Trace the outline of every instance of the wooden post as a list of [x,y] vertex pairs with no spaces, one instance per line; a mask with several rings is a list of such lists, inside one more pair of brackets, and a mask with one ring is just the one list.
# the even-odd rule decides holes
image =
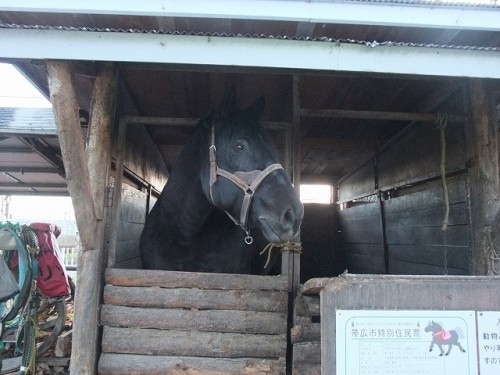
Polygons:
[[[110,137],[112,131],[116,81],[116,69],[111,65],[105,65],[96,78],[94,88],[91,112],[91,129],[89,141],[90,148],[88,160],[84,147],[84,141],[79,120],[76,93],[72,83],[71,67],[69,62],[47,61],[50,94],[56,122],[68,187],[72,200],[81,241],[81,254],[79,260],[74,322],[73,345],[70,368],[70,372],[76,374],[95,374],[97,366],[97,352],[100,334],[98,321],[103,282],[102,262],[103,258],[103,239],[104,193],[111,156]],[[102,191],[96,192],[100,185]],[[102,102],[100,97],[105,98]]]
[[79,107],[72,81],[71,68],[68,62],[47,61],[47,66],[50,95],[57,127],[66,176],[66,180],[72,200],[83,250],[95,249],[95,241],[96,219],[89,175],[88,165],[84,148],[84,140],[79,119]]
[[[297,192],[299,192],[300,186],[300,112],[299,89],[299,77],[295,75],[293,77],[293,127],[291,133],[291,140],[288,134],[286,145],[288,149],[287,153],[290,154],[290,149],[291,147],[293,152],[292,159],[292,181]],[[282,274],[288,276],[289,286],[289,292],[291,292],[291,300],[293,301],[300,284],[300,254],[295,252],[285,251],[282,256]],[[300,233],[294,238],[294,242],[300,242]]]
[[97,220],[103,220],[104,202],[106,190],[108,171],[110,167],[109,156],[111,148],[111,140],[113,129],[115,106],[116,79],[117,71],[115,66],[111,63],[103,63],[101,67],[97,78],[94,84],[90,109],[89,138],[87,149],[88,163],[90,182],[95,204],[95,211]]
[[492,243],[489,236],[492,223],[499,206],[499,181],[498,150],[495,120],[495,111],[491,93],[488,89],[487,81],[480,79],[468,79],[469,116],[468,133],[468,147],[470,164],[468,177],[469,181],[470,199],[471,251],[470,269],[472,275],[493,275],[492,256],[493,252]]

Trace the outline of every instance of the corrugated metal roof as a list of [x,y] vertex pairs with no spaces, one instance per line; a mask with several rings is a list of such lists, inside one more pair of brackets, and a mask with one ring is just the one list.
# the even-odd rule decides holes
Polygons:
[[441,48],[465,50],[494,51],[500,51],[500,47],[481,46],[473,45],[462,45],[427,43],[402,42],[392,41],[377,41],[346,39],[339,39],[328,37],[311,37],[276,35],[227,33],[223,32],[198,32],[176,31],[149,29],[133,29],[111,28],[85,27],[52,26],[46,25],[34,25],[12,24],[0,23],[0,28],[9,29],[38,30],[82,31],[87,32],[112,33],[149,34],[176,35],[213,37],[240,38],[265,39],[292,40],[323,42],[338,44],[342,43],[366,45],[372,47],[382,46],[409,47]]
[[355,3],[371,3],[394,4],[409,5],[420,6],[447,7],[472,7],[485,8],[500,9],[500,4],[495,0],[462,0],[454,1],[450,0],[446,1],[436,0],[346,0],[346,2]]
[[56,154],[59,150],[54,116],[51,108],[0,108],[0,194],[26,194],[67,195],[68,193],[62,169],[53,163],[43,152],[50,154],[57,159]]
[[0,108],[0,133],[17,134],[33,134],[46,135],[57,135],[54,117],[52,109],[40,108]]

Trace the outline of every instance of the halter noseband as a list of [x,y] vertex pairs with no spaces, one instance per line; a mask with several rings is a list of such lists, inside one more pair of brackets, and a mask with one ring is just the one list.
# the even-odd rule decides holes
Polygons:
[[209,186],[210,198],[213,204],[216,206],[213,196],[213,185],[215,184],[218,175],[226,178],[231,181],[237,186],[243,190],[244,195],[240,212],[240,218],[239,222],[228,212],[224,210],[227,215],[235,224],[240,226],[246,233],[245,242],[250,245],[253,241],[253,239],[250,235],[247,225],[248,215],[252,197],[254,193],[263,180],[271,173],[276,170],[284,168],[278,162],[270,165],[263,170],[254,170],[247,172],[237,171],[233,173],[227,171],[217,166],[215,139],[215,133],[214,126],[212,126],[211,137],[211,144],[209,148],[210,173],[209,182]]

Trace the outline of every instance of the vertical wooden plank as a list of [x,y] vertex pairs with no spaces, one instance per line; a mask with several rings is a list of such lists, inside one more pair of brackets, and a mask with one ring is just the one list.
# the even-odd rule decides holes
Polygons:
[[102,220],[104,211],[106,187],[107,178],[110,166],[111,140],[113,127],[116,97],[117,70],[115,65],[111,63],[103,63],[94,84],[92,95],[91,103],[89,135],[89,141],[87,147],[88,163],[90,183],[95,204],[95,213],[97,220]]
[[120,120],[119,123],[117,145],[116,168],[114,179],[113,192],[113,201],[110,213],[111,219],[109,244],[108,257],[108,267],[112,267],[116,262],[116,252],[118,229],[120,218],[123,172],[126,142],[127,124],[125,121]]
[[388,274],[390,273],[390,260],[387,242],[386,237],[385,212],[383,192],[379,189],[379,172],[378,163],[379,159],[377,155],[373,158],[374,182],[374,187],[377,192],[378,207],[379,209],[381,243],[383,247],[384,251],[384,263],[385,273]]
[[[299,194],[300,194],[300,165],[301,161],[300,152],[300,109],[299,86],[299,77],[294,74],[293,79],[293,123],[291,145],[293,153],[292,166],[293,171],[292,178],[293,183]],[[292,294],[290,299],[293,300],[300,285],[300,254],[295,252],[290,252],[288,251],[283,253],[282,260],[282,273],[288,276],[289,284],[289,290]],[[299,243],[300,241],[300,233],[294,238],[294,242]]]
[[469,170],[470,205],[471,235],[472,243],[470,272],[475,275],[493,275],[492,256],[493,252],[492,243],[489,236],[492,223],[498,207],[499,197],[499,182],[498,149],[496,133],[495,110],[487,81],[480,79],[468,79],[468,98],[470,110],[468,128],[468,145],[470,165]]

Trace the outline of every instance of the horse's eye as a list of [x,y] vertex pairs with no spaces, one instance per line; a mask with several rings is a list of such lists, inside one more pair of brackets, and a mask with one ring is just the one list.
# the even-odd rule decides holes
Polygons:
[[244,145],[240,143],[237,144],[233,147],[235,148],[233,148],[235,152],[243,152],[245,149]]

